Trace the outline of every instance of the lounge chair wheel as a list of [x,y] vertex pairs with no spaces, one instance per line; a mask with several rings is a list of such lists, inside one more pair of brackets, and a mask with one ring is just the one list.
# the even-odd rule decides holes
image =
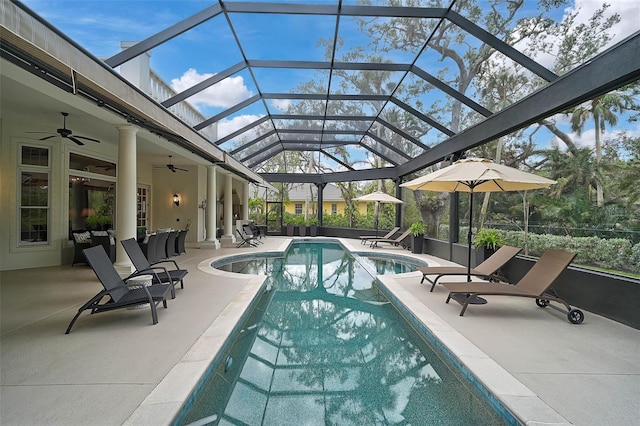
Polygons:
[[579,324],[583,322],[584,318],[584,316],[583,312],[577,309],[571,309],[568,313],[568,320],[573,324]]
[[536,304],[540,307],[544,308],[548,306],[549,305],[549,301],[545,299],[536,299]]

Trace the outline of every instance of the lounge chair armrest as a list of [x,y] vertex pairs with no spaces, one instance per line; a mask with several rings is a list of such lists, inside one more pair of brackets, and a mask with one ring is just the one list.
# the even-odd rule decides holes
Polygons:
[[141,270],[139,270],[135,272],[123,279],[125,282],[129,279],[135,277],[143,275],[153,275],[156,280],[156,282],[160,283],[162,281],[158,275],[158,273],[153,269],[157,269],[161,270],[160,273],[164,272],[164,273],[171,282],[171,278],[170,275],[166,269],[162,267],[157,267],[155,268],[149,268]]
[[153,262],[150,263],[151,266],[155,266],[155,265],[163,263],[170,262],[174,264],[176,270],[179,269],[180,269],[175,260],[167,259],[166,260],[162,260]]

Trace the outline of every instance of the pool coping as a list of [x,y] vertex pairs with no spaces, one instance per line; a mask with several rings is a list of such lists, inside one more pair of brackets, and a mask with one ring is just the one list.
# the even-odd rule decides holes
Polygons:
[[[569,421],[543,401],[533,392],[409,292],[401,287],[393,277],[397,275],[377,275],[377,279],[382,290],[410,324],[446,354],[453,363],[461,367],[462,373],[488,398],[494,397],[499,403],[488,401],[497,409],[501,404],[519,423],[527,425],[572,425]],[[250,275],[242,289],[178,362],[160,382],[123,424],[128,425],[172,425],[182,408],[188,401],[206,373],[216,365],[233,335],[264,290],[266,275]],[[248,276],[216,269],[210,265],[217,260],[239,258],[260,254],[259,253],[218,256],[201,262],[197,268],[208,274],[238,278]],[[312,238],[314,242],[337,241],[350,252],[358,253],[357,248],[341,238]],[[306,240],[306,238],[287,239],[275,250],[269,250],[270,254],[283,254],[294,240]],[[414,257],[405,252],[400,257]],[[409,272],[397,276],[406,276],[417,272]]]
[[[398,284],[393,275],[378,276],[379,287],[410,324],[449,358],[449,361],[457,365],[461,372],[482,395],[500,412],[500,404],[521,424],[528,425],[572,425],[569,421],[544,401],[470,341],[420,301],[415,296]],[[500,413],[504,419],[506,413]]]

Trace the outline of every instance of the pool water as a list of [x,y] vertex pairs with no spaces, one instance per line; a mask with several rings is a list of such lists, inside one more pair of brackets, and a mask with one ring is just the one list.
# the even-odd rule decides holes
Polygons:
[[[394,274],[406,273],[416,271],[418,267],[427,266],[427,263],[418,259],[414,259],[403,256],[390,256],[386,254],[357,253],[355,255],[361,265],[367,267],[377,275]],[[230,272],[248,274],[262,274],[269,275],[273,267],[275,256],[257,257],[253,256],[250,258],[239,259],[224,263],[213,265],[217,269],[224,270]]]
[[458,373],[419,336],[376,288],[376,280],[358,260],[336,243],[294,243],[283,258],[265,258],[260,266],[244,267],[245,273],[257,269],[268,273],[270,290],[263,295],[227,351],[185,411],[177,417],[177,424],[264,425],[353,425],[395,424],[494,425],[505,424],[488,404],[468,387]]

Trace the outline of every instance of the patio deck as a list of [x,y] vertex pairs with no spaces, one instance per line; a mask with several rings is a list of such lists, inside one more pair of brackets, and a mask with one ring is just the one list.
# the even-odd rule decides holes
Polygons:
[[[256,279],[252,276],[210,275],[197,267],[201,262],[214,257],[257,250],[252,248],[211,250],[190,248],[187,254],[176,258],[181,267],[189,269],[184,289],[177,289],[176,300],[168,300],[168,309],[159,307],[159,324],[152,326],[148,308],[132,311],[120,310],[93,316],[83,312],[70,335],[63,335],[67,325],[79,306],[95,294],[101,287],[90,268],[82,265],[53,267],[0,272],[0,350],[1,372],[0,423],[4,425],[119,425],[125,422],[249,281]],[[445,304],[446,292],[440,285],[430,294],[426,285],[420,285],[420,273],[383,278],[390,286],[400,286],[506,370],[564,418],[576,425],[618,425],[635,424],[640,413],[640,331],[587,312],[584,323],[578,326],[570,324],[562,313],[549,309],[541,310],[529,299],[493,297],[486,306],[470,307],[464,317],[459,317],[460,306],[455,303]],[[285,237],[269,237],[259,251],[275,250],[285,242]],[[341,240],[349,247],[361,251],[363,247],[357,240]],[[426,255],[418,255],[433,264],[450,264],[445,261]],[[374,250],[409,254],[405,249],[379,248]]]

